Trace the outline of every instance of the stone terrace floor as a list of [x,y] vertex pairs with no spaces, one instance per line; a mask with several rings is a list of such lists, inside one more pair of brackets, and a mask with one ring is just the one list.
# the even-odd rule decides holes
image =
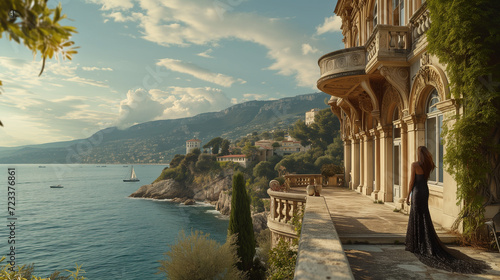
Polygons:
[[[335,187],[333,188],[324,188],[322,194],[326,200],[332,220],[343,244],[344,251],[348,258],[355,279],[371,280],[382,279],[494,279],[500,279],[500,253],[475,248],[452,245],[448,246],[476,259],[486,261],[492,268],[481,275],[471,275],[452,273],[428,267],[421,263],[412,253],[405,251],[404,246],[408,216],[394,211],[394,205],[386,204],[376,204],[368,197],[351,190]],[[442,242],[449,243],[455,240],[456,236],[441,229],[440,225],[434,224]]]

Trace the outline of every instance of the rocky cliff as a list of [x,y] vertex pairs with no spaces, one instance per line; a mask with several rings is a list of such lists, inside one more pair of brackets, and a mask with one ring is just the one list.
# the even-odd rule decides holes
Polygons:
[[[172,179],[162,180],[152,184],[142,186],[128,197],[142,198],[163,199],[172,199],[173,202],[182,203],[188,205],[194,204],[197,201],[208,202],[215,206],[215,209],[224,215],[230,215],[231,209],[231,194],[233,170],[226,170],[217,176],[203,180],[195,180],[191,183],[181,183]],[[259,232],[267,227],[267,213],[258,213],[252,215],[255,232]]]
[[231,199],[229,194],[231,189],[233,170],[228,170],[216,176],[201,179],[197,178],[190,183],[184,183],[178,182],[172,179],[163,180],[147,185],[143,185],[135,192],[130,195],[130,197],[142,198],[165,199],[171,199],[177,202],[185,203],[186,201],[193,202],[190,200],[208,202],[215,205],[216,209],[227,216],[230,212]]

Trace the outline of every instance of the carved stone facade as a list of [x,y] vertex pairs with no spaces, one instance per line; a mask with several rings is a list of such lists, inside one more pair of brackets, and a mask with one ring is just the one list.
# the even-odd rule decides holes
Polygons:
[[338,0],[335,13],[342,17],[345,49],[327,54],[319,59],[321,76],[318,81],[318,88],[331,96],[329,104],[341,123],[341,134],[344,141],[344,158],[346,185],[374,200],[382,201],[404,211],[408,210],[404,200],[407,196],[411,163],[417,160],[416,149],[420,146],[426,145],[433,154],[437,167],[429,180],[430,193],[429,204],[433,220],[446,228],[450,228],[458,215],[460,207],[456,205],[456,182],[443,168],[443,156],[447,151],[440,138],[441,129],[461,110],[450,96],[445,66],[440,64],[438,59],[428,53],[426,37],[422,36],[431,24],[427,7],[424,0],[404,0],[402,5],[393,7],[402,1],[382,0]]

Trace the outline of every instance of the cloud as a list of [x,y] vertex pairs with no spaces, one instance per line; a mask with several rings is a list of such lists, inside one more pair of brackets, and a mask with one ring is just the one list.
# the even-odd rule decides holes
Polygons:
[[88,79],[76,76],[66,79],[66,81],[76,82],[76,83],[94,86],[99,87],[108,88],[109,86],[109,85],[101,81],[91,80],[93,79]]
[[[40,77],[38,76],[41,66],[39,61],[29,61],[22,59],[17,59],[5,57],[0,57],[0,71],[3,67],[8,71],[1,71],[3,75],[2,80],[6,87],[16,87],[30,89],[40,88],[47,85],[52,85],[57,87],[61,87],[60,82],[65,81],[95,86],[99,87],[108,88],[108,84],[104,82],[80,77],[75,73],[78,66],[69,61],[65,61],[64,63],[51,61],[47,62],[44,72]],[[94,70],[112,71],[112,68],[83,67],[82,69],[87,71]]]
[[[315,88],[318,72],[316,63],[317,57],[309,50],[305,56],[302,45],[309,42],[312,38],[307,38],[291,26],[287,25],[287,20],[279,20],[262,16],[255,13],[237,12],[232,6],[211,1],[187,0],[182,1],[162,0],[138,0],[138,5],[142,10],[143,16],[137,19],[138,25],[143,31],[143,38],[163,46],[169,46],[174,45],[179,46],[202,45],[216,46],[222,40],[231,40],[236,39],[257,44],[266,48],[268,58],[272,60],[271,65],[264,69],[275,71],[280,75],[289,76],[294,76],[296,81],[299,86]],[[109,8],[108,0],[92,0],[103,5],[102,9],[108,11],[107,17],[117,11]],[[123,10],[123,18],[133,15],[131,10]]]
[[[144,15],[140,13],[131,13],[130,17],[125,15],[121,12],[113,12],[109,14],[104,15],[108,18],[109,18],[113,19],[116,22],[120,22],[135,21],[140,20]],[[128,28],[127,26],[124,27]]]
[[104,71],[113,71],[113,69],[108,67],[101,67],[103,68],[95,67],[83,67],[81,68],[85,71],[99,71],[97,70]]
[[[61,98],[49,99],[43,95],[34,95],[22,89],[13,89],[0,99],[0,104],[3,109],[2,120],[5,126],[2,130],[2,146],[18,146],[21,144],[34,144],[75,139],[86,137],[83,132],[85,128],[94,132],[103,127],[110,126],[116,115],[112,110],[98,110],[95,98],[68,95]],[[99,99],[98,102],[104,102],[104,100]]]
[[313,54],[318,52],[318,49],[314,48],[309,44],[302,44],[302,52],[305,56],[306,55],[310,53],[312,53]]
[[124,10],[132,8],[133,6],[132,0],[87,0],[87,2],[104,5],[102,7],[103,10],[115,9]]
[[194,116],[201,113],[219,111],[233,105],[232,101],[219,89],[207,87],[200,87],[196,88],[188,87],[170,87],[166,90],[154,89],[147,91],[143,89],[131,90],[127,93],[127,98],[121,101],[117,126],[121,128],[125,128],[137,123],[161,119],[174,119]]
[[179,60],[167,58],[165,58],[156,63],[158,66],[162,66],[172,71],[178,72],[191,75],[196,78],[220,85],[226,87],[231,87],[231,85],[237,81],[241,83],[245,83],[245,81],[240,79],[236,80],[235,78],[219,73],[215,73],[207,69],[200,67],[197,65]]
[[264,100],[268,98],[269,97],[265,94],[250,94],[246,93],[248,94],[243,94],[244,98],[244,101],[257,100]]
[[336,15],[329,17],[325,18],[324,23],[321,25],[316,27],[317,34],[320,35],[329,32],[339,32],[341,31],[342,21],[341,17],[340,17]]
[[214,57],[208,54],[210,53],[214,50],[211,49],[209,49],[205,51],[197,54],[199,56],[207,58],[212,58]]
[[135,124],[149,121],[161,116],[166,106],[162,104],[160,100],[158,100],[152,96],[149,92],[143,89],[137,89],[135,90],[128,90],[126,99],[122,100],[120,103],[118,120],[116,125],[120,128],[125,128]]

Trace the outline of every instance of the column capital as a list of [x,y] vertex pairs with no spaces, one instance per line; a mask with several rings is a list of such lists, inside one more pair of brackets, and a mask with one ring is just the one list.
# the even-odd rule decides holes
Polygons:
[[377,129],[379,133],[381,138],[391,137],[392,135],[392,124],[390,124],[383,126],[379,125],[377,128]]
[[376,138],[380,137],[380,132],[376,129],[378,128],[374,128],[369,130],[370,135],[374,138]]
[[405,125],[409,125],[416,124],[425,123],[426,117],[425,115],[417,115],[414,114],[403,117],[402,120],[407,124]]

